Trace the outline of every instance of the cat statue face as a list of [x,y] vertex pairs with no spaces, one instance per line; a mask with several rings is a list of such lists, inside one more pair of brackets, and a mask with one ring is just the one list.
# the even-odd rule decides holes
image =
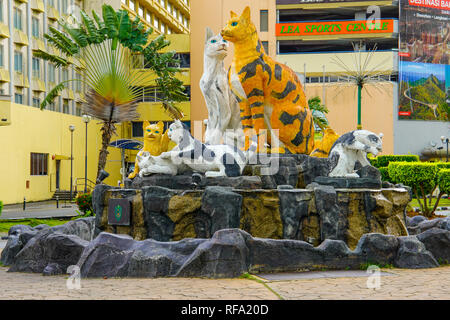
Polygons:
[[206,30],[206,34],[205,51],[204,53],[207,57],[215,59],[222,60],[226,57],[228,53],[228,49],[229,45],[228,41],[224,40],[220,34],[218,35],[214,35],[214,32],[208,27]]
[[169,127],[167,134],[168,134],[169,139],[176,143],[178,145],[182,144],[182,141],[187,138],[187,129],[180,120],[175,120]]
[[164,123],[161,121],[156,124],[152,124],[151,125],[149,121],[144,121],[143,123],[144,139],[148,141],[149,142],[157,144],[160,143],[164,132]]

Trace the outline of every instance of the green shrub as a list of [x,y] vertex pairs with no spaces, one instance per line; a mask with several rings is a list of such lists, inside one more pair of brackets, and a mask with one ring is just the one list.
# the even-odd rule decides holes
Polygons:
[[81,193],[83,194],[79,194],[76,198],[76,203],[81,211],[86,214],[89,211],[93,212],[92,205],[92,197],[91,193]]
[[450,162],[437,162],[436,164],[439,169],[450,169]]
[[0,201],[0,216],[3,208],[3,203],[4,202]]
[[388,173],[391,180],[395,183],[401,183],[411,188],[421,207],[423,214],[428,217],[431,217],[437,207],[439,200],[436,203],[434,209],[430,209],[427,199],[427,195],[432,193],[437,184],[437,176],[439,169],[435,163],[417,162],[391,162],[388,167]]
[[450,169],[443,169],[439,171],[437,175],[437,182],[441,193],[446,194],[450,194]]
[[388,167],[389,163],[392,162],[419,162],[419,157],[416,155],[381,155],[376,158],[376,162],[377,168],[384,167]]
[[386,167],[382,167],[378,168],[381,174],[381,179],[382,181],[386,181],[392,183],[394,183],[390,177],[389,175],[388,168]]
[[377,158],[375,157],[368,157],[368,159],[370,163],[373,167],[379,168]]

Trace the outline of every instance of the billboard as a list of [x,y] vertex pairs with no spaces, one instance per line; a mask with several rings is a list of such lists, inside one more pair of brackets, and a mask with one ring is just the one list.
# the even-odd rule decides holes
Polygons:
[[400,0],[399,43],[399,105],[398,116],[400,120],[422,120],[449,121],[450,83],[450,11],[450,0]]
[[[305,4],[324,3],[332,3],[347,2],[351,2],[370,1],[374,1],[372,0],[277,0],[276,3],[278,5],[292,5]],[[418,1],[420,0],[416,0]]]

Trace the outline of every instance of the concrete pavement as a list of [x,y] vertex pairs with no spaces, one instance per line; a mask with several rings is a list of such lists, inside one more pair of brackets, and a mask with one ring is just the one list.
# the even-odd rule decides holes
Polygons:
[[1,219],[16,219],[39,218],[50,218],[73,217],[79,215],[79,210],[77,205],[69,202],[59,201],[59,209],[56,205],[56,201],[43,201],[41,202],[31,202],[26,204],[26,208],[27,209],[23,210],[23,204],[4,205],[0,218]]
[[69,290],[66,284],[68,277],[64,276],[45,277],[40,274],[8,273],[6,268],[0,266],[0,299],[98,300],[108,300],[113,299],[126,300],[130,299],[187,300],[267,300],[278,299],[301,300],[394,300],[398,299],[407,300],[437,300],[450,299],[450,266],[437,268],[416,270],[398,269],[383,269],[382,271],[391,275],[381,277],[379,289],[372,289],[367,287],[368,277],[352,276],[352,271],[348,271],[348,276],[331,272],[320,272],[321,276],[298,277],[290,280],[286,278],[278,281],[272,280],[175,278],[137,279],[131,278],[81,279],[81,288],[77,290]]

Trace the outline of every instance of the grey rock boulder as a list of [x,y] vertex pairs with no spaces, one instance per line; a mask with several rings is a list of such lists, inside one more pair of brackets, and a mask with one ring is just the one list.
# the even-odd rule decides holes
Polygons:
[[421,215],[418,215],[413,217],[408,221],[410,221],[409,225],[410,227],[414,227],[418,225],[420,223],[424,221],[427,221],[427,218]]
[[202,203],[201,210],[210,217],[211,225],[210,235],[221,229],[239,228],[240,222],[240,215],[242,204],[242,195],[231,191],[231,188],[219,187],[207,187],[202,196]]
[[393,264],[396,257],[399,244],[398,238],[394,236],[387,235],[375,233],[365,234],[360,238],[354,252],[359,255],[362,263],[375,263],[381,265]]
[[175,276],[182,277],[193,277],[224,278],[237,277],[248,270],[248,256],[249,250],[246,245],[246,240],[251,236],[244,231],[237,229],[227,229],[216,232],[212,238],[200,244],[192,254],[181,267]]
[[423,243],[428,251],[430,251],[438,262],[448,264],[450,263],[450,231],[437,228],[432,228],[418,235],[417,234],[417,239]]
[[418,240],[416,236],[408,236],[406,237],[398,237],[399,244],[399,248],[397,252],[397,255],[394,261],[394,266],[400,268],[416,269],[437,267],[440,265],[438,263],[431,253],[427,250],[425,246],[422,242]]
[[50,228],[49,229],[41,231],[34,237],[30,239],[20,252],[16,256],[8,272],[25,272],[42,273],[46,267],[48,265],[52,263],[59,265],[62,270],[66,270],[68,266],[75,265],[78,261],[84,248],[88,245],[88,242],[74,235],[68,235],[56,232]]
[[15,225],[9,229],[8,234],[8,240],[6,244],[1,253],[0,261],[3,265],[8,266],[14,263],[15,257],[25,245],[27,241],[37,233],[37,231],[34,231],[33,228],[27,225]]

